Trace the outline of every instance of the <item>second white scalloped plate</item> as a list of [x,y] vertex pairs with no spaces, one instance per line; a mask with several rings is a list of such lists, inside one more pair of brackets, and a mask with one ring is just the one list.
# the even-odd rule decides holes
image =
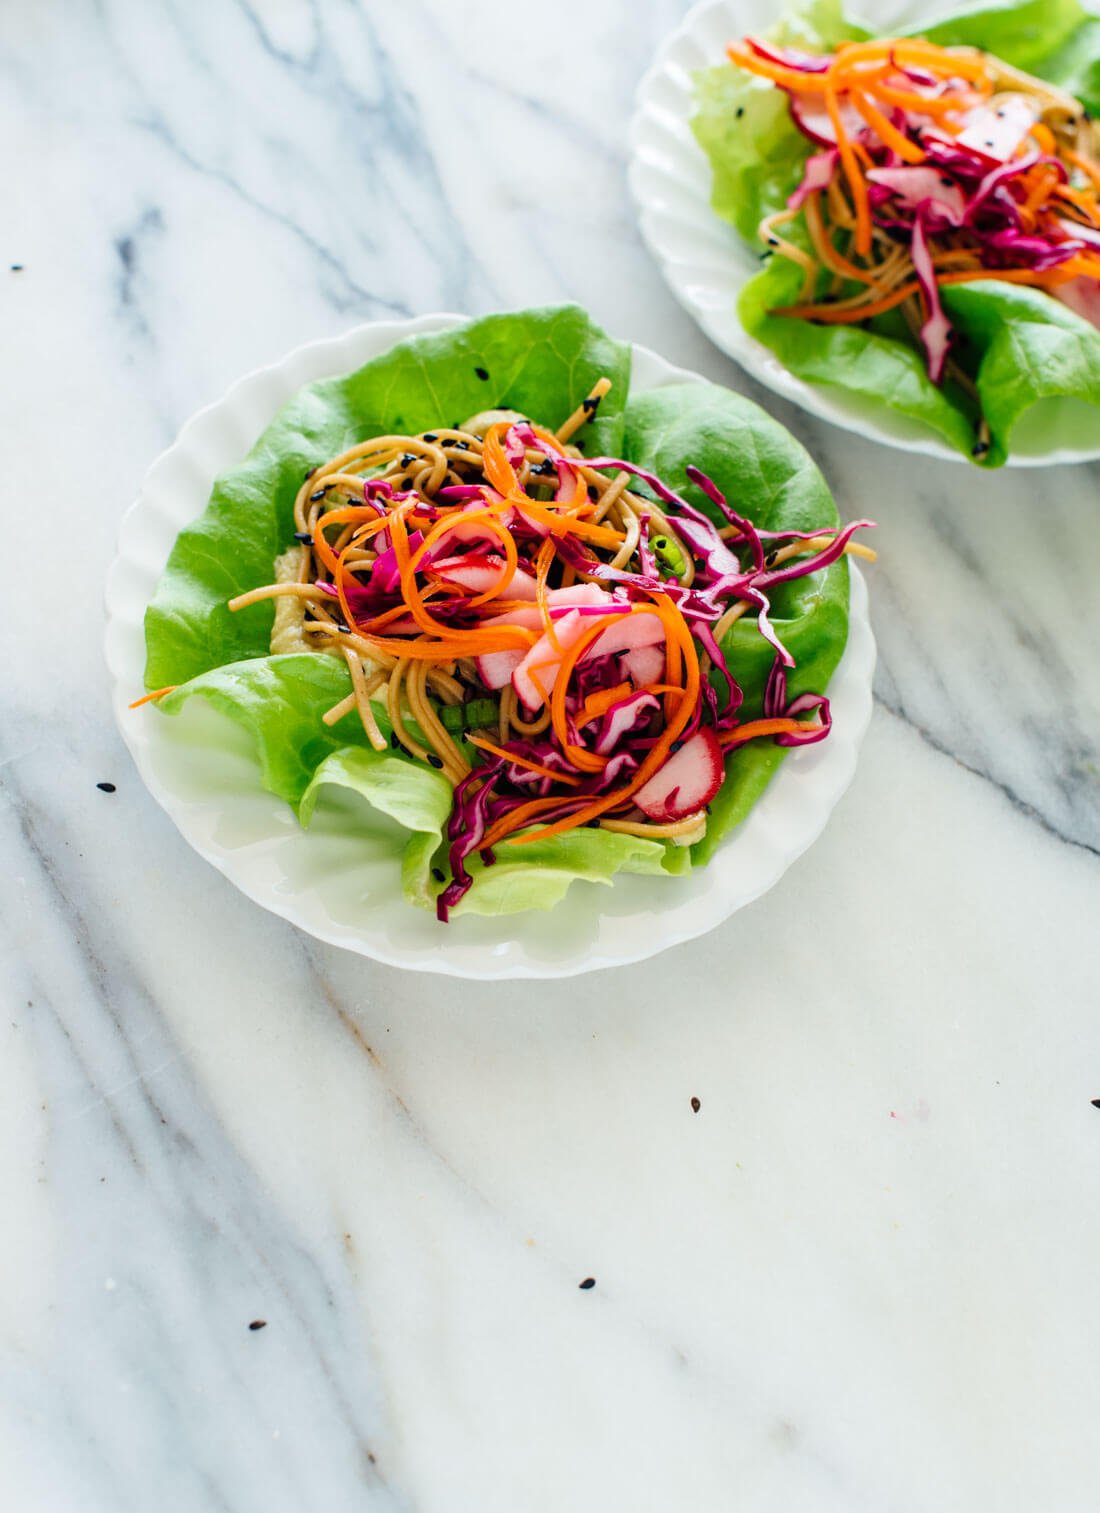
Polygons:
[[[723,62],[728,41],[773,26],[779,10],[777,0],[701,0],[660,46],[653,65],[640,84],[631,131],[630,185],[638,207],[643,236],[676,298],[720,349],[740,363],[754,378],[812,414],[883,444],[956,462],[968,461],[926,427],[839,389],[804,382],[789,371],[771,351],[744,331],[735,309],[741,288],[760,267],[756,253],[710,208],[711,169],[690,128],[694,71]],[[1013,432],[1008,465],[1035,467],[1100,459],[1100,417],[1095,406],[1072,400],[1047,400],[1026,413]],[[922,13],[914,6],[873,0],[860,6],[861,17],[884,31]]]
[[[393,845],[380,822],[364,828],[364,805],[333,800],[307,833],[299,828],[290,807],[260,787],[257,764],[244,733],[196,699],[171,719],[128,704],[143,692],[144,612],[179,531],[203,511],[216,475],[238,462],[283,405],[304,383],[352,371],[408,336],[446,328],[463,317],[443,314],[360,326],[339,338],[311,343],[241,380],[217,403],[188,421],[175,444],[154,463],[120,530],[119,553],[108,578],[106,650],[118,723],[146,786],[193,848],[256,902],[318,938],[396,966],[469,978],[560,977],[640,960],[706,932],[767,890],[818,835],[854,773],[858,748],[870,720],[875,652],[863,579],[853,569],[849,643],[829,689],[835,726],[828,741],[792,752],[746,821],[727,839],[709,865],[683,878],[621,877],[610,888],[578,881],[554,911],[492,918],[461,917],[446,926],[403,901]],[[671,383],[703,381],[644,348],[634,346],[632,388],[642,391]]]

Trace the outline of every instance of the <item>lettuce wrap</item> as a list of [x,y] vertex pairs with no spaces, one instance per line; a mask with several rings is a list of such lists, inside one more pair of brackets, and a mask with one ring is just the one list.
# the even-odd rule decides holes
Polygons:
[[[349,375],[314,383],[299,391],[268,426],[244,461],[218,478],[204,513],[180,533],[146,615],[147,688],[176,687],[156,707],[170,717],[196,697],[205,700],[248,732],[255,747],[259,783],[291,805],[305,826],[326,786],[345,788],[398,823],[407,838],[394,850],[394,881],[411,903],[429,907],[438,893],[452,788],[441,774],[398,748],[379,753],[370,746],[355,711],[326,726],[320,717],[350,692],[350,676],[342,661],[316,652],[269,653],[274,610],[270,600],[230,614],[227,599],[271,581],[273,560],[294,540],[293,503],[304,475],[315,465],[366,436],[456,424],[473,412],[500,407],[556,427],[605,374],[613,383],[593,422],[577,435],[586,455],[613,453],[655,472],[702,510],[713,506],[686,478],[689,463],[708,473],[738,510],[766,530],[836,530],[839,518],[828,488],[806,451],[777,422],[741,396],[707,383],[677,384],[639,394],[630,393],[630,349],[606,336],[575,306],[496,315],[402,342]],[[729,755],[724,783],[711,807],[706,837],[692,848],[588,827],[502,851],[494,867],[470,859],[474,883],[455,912],[495,914],[552,906],[577,878],[607,883],[619,872],[676,874],[704,862],[756,802],[786,754],[781,746],[762,740]],[[829,567],[776,588],[771,619],[797,663],[788,680],[791,695],[824,691],[844,649],[848,622],[848,570],[843,556]],[[722,645],[744,690],[746,716],[761,711],[773,653],[748,615],[734,625]],[[382,731],[391,734],[384,704],[374,705]]]
[[[844,390],[927,426],[955,449],[983,466],[998,467],[1006,460],[1014,427],[1024,413],[1043,400],[1060,398],[1100,405],[1100,329],[1044,290],[990,279],[940,289],[944,309],[958,336],[957,361],[977,391],[978,399],[959,381],[932,382],[920,349],[895,311],[860,325],[823,325],[770,312],[797,303],[803,274],[793,261],[764,253],[764,267],[746,283],[737,301],[741,324],[800,379]],[[812,145],[793,123],[783,90],[726,62],[696,74],[694,132],[713,170],[712,206],[747,241],[759,247],[757,228],[763,217],[781,211],[800,182]],[[1090,113],[1100,112],[1100,21],[1073,0],[1025,0],[1017,5],[983,7],[896,33],[950,46],[972,45],[1050,83],[1079,100]],[[839,0],[818,0],[779,22],[767,35],[778,45],[826,53],[842,42],[868,40],[874,33],[844,13]],[[988,444],[974,445],[979,414],[989,427]]]

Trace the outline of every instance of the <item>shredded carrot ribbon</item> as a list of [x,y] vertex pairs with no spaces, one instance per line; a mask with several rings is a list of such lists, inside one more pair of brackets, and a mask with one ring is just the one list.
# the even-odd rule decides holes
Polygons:
[[178,685],[168,685],[147,693],[129,704],[128,708],[132,710],[159,699],[174,691]]

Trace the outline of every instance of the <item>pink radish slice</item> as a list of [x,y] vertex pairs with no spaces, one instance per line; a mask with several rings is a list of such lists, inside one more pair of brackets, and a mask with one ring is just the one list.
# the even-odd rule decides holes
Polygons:
[[[837,137],[831,118],[822,104],[812,103],[801,95],[792,95],[789,103],[790,113],[797,127],[811,140],[824,147],[837,147]],[[841,124],[849,139],[857,136],[866,128],[863,119],[849,102],[841,101],[838,107]]]
[[651,693],[639,692],[617,702],[604,715],[595,749],[598,755],[608,755],[625,735],[631,732],[653,710],[659,707],[659,700]]
[[665,652],[662,645],[637,647],[622,654],[621,663],[624,672],[638,689],[662,681],[665,671]]
[[714,731],[709,726],[701,726],[633,796],[634,803],[651,819],[660,823],[672,823],[697,812],[712,800],[723,782],[724,770],[721,749]]
[[[513,676],[513,687],[527,710],[537,709],[550,697],[560,665],[560,656],[547,634],[531,649]],[[582,661],[665,641],[664,627],[657,615],[635,614],[626,616],[603,631],[585,650]],[[590,627],[591,619],[576,608],[555,624],[557,641],[563,651],[570,646]]]
[[535,578],[519,567],[509,580],[501,586],[503,574],[507,568],[503,556],[472,554],[433,561],[428,571],[447,582],[456,584],[475,594],[481,594],[501,585],[500,597],[534,601],[536,594]]
[[839,157],[837,148],[828,148],[808,156],[806,161],[802,181],[787,202],[790,209],[799,209],[805,200],[810,194],[826,189],[835,172]]
[[[549,608],[580,605],[588,607],[605,603],[611,604],[610,596],[596,585],[583,584],[561,589],[550,589],[547,596]],[[490,627],[513,625],[535,631],[542,631],[544,626],[540,608],[536,604],[524,605],[487,617],[483,624]]]
[[995,110],[979,106],[967,114],[964,130],[955,139],[955,145],[993,162],[1007,163],[1012,159],[1038,117],[1038,110],[1021,97],[1011,96]]
[[949,226],[961,226],[966,206],[965,198],[959,186],[944,182],[943,176],[933,167],[905,165],[900,167],[871,169],[866,176],[869,181],[887,188],[905,210],[916,212],[925,207],[925,218],[927,223],[929,205],[935,216]]
[[486,688],[495,691],[503,688],[508,684],[516,670],[523,661],[525,654],[524,649],[508,649],[481,655],[475,658],[478,675]]
[[548,634],[544,634],[530,649],[512,675],[512,683],[518,697],[527,710],[537,710],[550,697],[560,668],[562,653],[583,635],[590,623],[579,610],[572,610],[554,626],[558,646],[553,645]]
[[812,75],[828,72],[831,60],[828,56],[808,53],[799,49],[773,46],[767,39],[749,36],[745,40],[752,52],[775,64]]
[[663,624],[657,614],[631,614],[608,627],[585,651],[582,661],[611,654],[664,643],[666,636]]

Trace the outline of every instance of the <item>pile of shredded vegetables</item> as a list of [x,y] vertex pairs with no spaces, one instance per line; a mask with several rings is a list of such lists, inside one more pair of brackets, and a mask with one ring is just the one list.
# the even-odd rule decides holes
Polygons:
[[[689,845],[705,833],[707,804],[723,781],[723,753],[756,738],[791,746],[821,740],[830,728],[829,701],[821,694],[786,695],[787,669],[795,665],[767,617],[773,587],[826,567],[846,551],[875,556],[849,539],[864,522],[814,533],[760,531],[733,510],[710,480],[692,469],[688,474],[712,501],[721,527],[649,473],[616,458],[585,457],[570,438],[594,415],[610,383],[604,378],[555,434],[513,412],[489,412],[457,428],[372,438],[309,472],[295,503],[296,543],[276,561],[276,581],[229,601],[233,611],[266,598],[276,600],[272,651],[312,650],[345,659],[353,690],[323,717],[330,724],[356,711],[373,748],[388,748],[373,705],[386,707],[394,745],[439,770],[455,787],[448,833],[450,875],[436,905],[443,920],[472,883],[464,861],[477,851],[488,864],[499,844],[519,845],[589,824]],[[719,644],[734,620],[749,613],[775,652],[761,717],[741,721],[742,692]]]
[[[973,393],[972,381],[952,355],[952,333],[938,294],[942,286],[989,278],[1041,287],[1100,326],[1100,134],[1078,101],[985,53],[902,38],[843,44],[831,55],[811,55],[749,38],[727,50],[733,64],[778,86],[788,94],[793,122],[816,147],[785,210],[762,221],[759,234],[773,251],[800,264],[805,274],[800,300],[773,313],[831,323],[861,322],[898,307],[925,351],[928,372],[936,383],[947,373]],[[798,219],[805,229],[804,246],[782,238],[777,229]],[[985,433],[975,451],[988,449]]]

